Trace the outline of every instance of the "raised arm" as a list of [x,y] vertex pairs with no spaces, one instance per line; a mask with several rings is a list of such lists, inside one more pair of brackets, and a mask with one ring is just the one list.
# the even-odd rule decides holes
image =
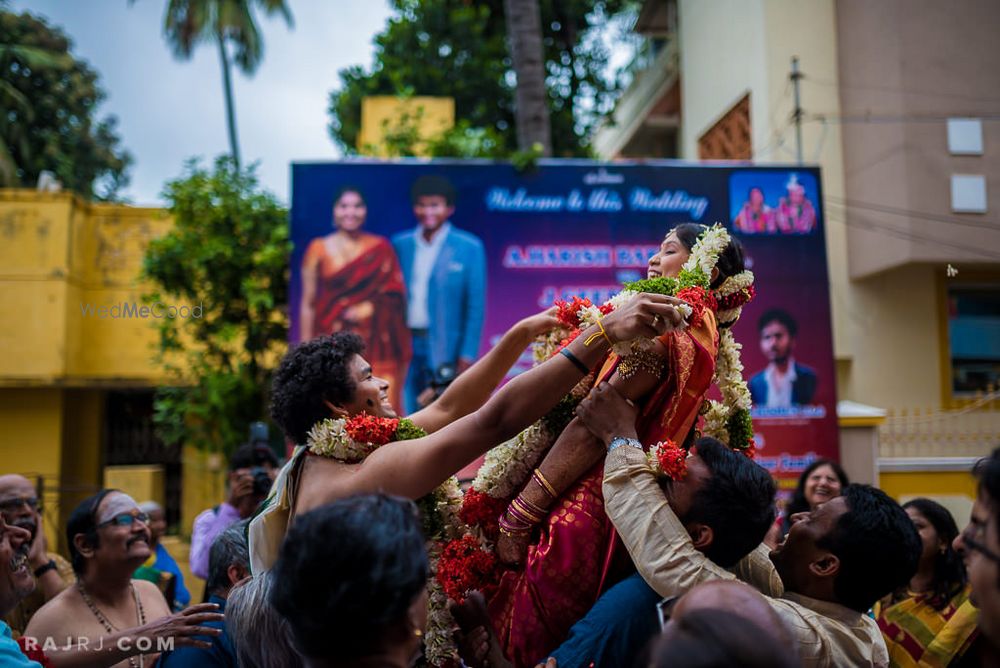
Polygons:
[[[539,465],[537,471],[520,492],[519,498],[530,506],[545,511],[549,510],[562,493],[604,457],[606,449],[604,444],[588,430],[579,418],[574,418],[564,429]],[[520,527],[517,531],[504,531],[498,540],[498,554],[504,562],[511,564],[521,564],[526,556],[533,526],[525,524],[522,516],[507,513],[507,527]],[[645,367],[624,378],[617,369],[611,376],[609,382],[622,396],[633,401],[642,400],[657,384],[661,374],[650,373]],[[665,349],[658,341],[654,353],[662,359]]]
[[554,307],[540,313],[521,320],[507,331],[496,346],[470,368],[455,379],[438,399],[425,408],[409,416],[412,421],[430,434],[481,407],[528,346],[536,337],[549,331],[558,324]]
[[[574,361],[563,355],[557,356],[510,381],[479,410],[422,439],[388,444],[378,449],[361,464],[351,479],[349,493],[358,493],[377,490],[417,499],[430,492],[448,477],[496,444],[511,437],[544,415],[579,381],[583,374]],[[638,337],[653,338],[679,325],[683,315],[674,307],[681,302],[671,297],[645,294],[606,317],[602,324],[608,336],[601,336],[600,325],[593,325],[567,347],[568,352],[587,368],[595,366],[607,351],[611,341],[630,340]]]
[[[698,583],[713,579],[736,579],[733,574],[718,566],[695,548],[690,536],[670,506],[642,450],[628,445],[620,445],[606,456],[603,489],[606,510],[642,577],[657,593],[664,597],[682,594]],[[607,383],[597,387],[578,407],[577,414],[597,438],[607,446],[616,437],[636,438],[635,424],[636,410]]]

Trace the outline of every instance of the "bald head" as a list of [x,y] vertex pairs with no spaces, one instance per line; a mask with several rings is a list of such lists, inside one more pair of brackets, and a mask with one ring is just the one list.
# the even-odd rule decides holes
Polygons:
[[693,588],[676,602],[671,614],[672,621],[682,619],[685,615],[697,610],[724,610],[732,612],[755,624],[782,644],[791,644],[792,640],[788,630],[779,616],[761,594],[749,586],[736,581],[715,580],[703,583]]
[[0,500],[9,497],[15,497],[34,496],[35,492],[35,487],[33,483],[25,477],[17,474],[9,474],[0,476]]

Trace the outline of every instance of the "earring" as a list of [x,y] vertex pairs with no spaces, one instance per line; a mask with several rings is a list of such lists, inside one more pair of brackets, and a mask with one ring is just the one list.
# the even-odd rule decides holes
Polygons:
[[413,632],[415,637],[420,638],[422,638],[424,634],[423,635],[423,631],[418,628],[415,628]]

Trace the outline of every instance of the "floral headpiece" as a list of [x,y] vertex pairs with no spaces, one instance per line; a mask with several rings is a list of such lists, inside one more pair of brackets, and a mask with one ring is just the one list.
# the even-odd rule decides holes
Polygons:
[[[714,380],[722,395],[723,401],[706,400],[702,410],[704,417],[703,433],[719,440],[734,449],[753,455],[753,429],[750,412],[751,397],[742,373],[743,367],[740,357],[741,344],[736,342],[730,329],[740,316],[743,306],[755,297],[754,274],[746,270],[727,279],[713,292],[717,305],[716,317],[720,325],[720,341],[716,361]],[[721,255],[732,242],[729,233],[721,224],[717,223],[700,235],[681,271],[698,269],[710,276]]]

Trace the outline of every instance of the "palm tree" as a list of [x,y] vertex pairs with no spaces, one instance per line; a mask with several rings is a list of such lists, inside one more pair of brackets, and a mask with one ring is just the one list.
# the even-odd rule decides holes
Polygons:
[[530,151],[536,143],[542,146],[542,156],[551,156],[552,150],[548,97],[545,79],[545,65],[542,40],[540,9],[538,0],[503,0],[512,60],[517,82],[515,104],[517,137],[519,150]]
[[9,129],[14,128],[17,136],[8,138],[14,141],[23,156],[29,153],[27,137],[17,130],[18,124],[10,125],[10,118],[19,116],[30,122],[33,118],[34,111],[30,100],[12,83],[5,78],[15,66],[39,70],[47,68],[68,68],[73,62],[68,54],[45,48],[26,44],[3,41],[0,44],[0,71],[4,76],[0,78],[0,107],[6,111],[0,116],[0,186],[16,185],[18,181],[17,174],[18,166],[15,162],[11,148],[4,139]]
[[293,24],[292,14],[284,0],[168,0],[163,26],[165,36],[177,58],[189,59],[198,43],[214,41],[218,48],[222,70],[227,116],[227,122],[231,154],[238,168],[240,164],[230,68],[233,61],[245,75],[253,75],[263,58],[263,44],[253,11],[257,7],[269,16],[279,13],[290,28]]

